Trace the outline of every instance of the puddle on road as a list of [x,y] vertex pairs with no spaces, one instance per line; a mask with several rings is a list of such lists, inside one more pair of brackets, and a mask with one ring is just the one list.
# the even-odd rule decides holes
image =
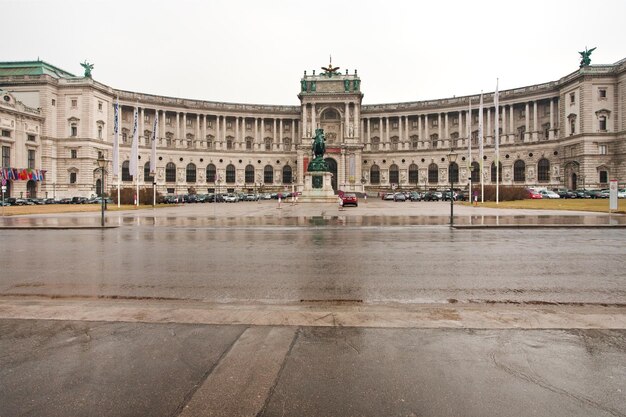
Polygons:
[[[233,227],[268,227],[272,226],[291,227],[355,227],[444,226],[449,224],[449,216],[369,216],[345,215],[291,216],[293,217],[265,216],[202,217],[195,216],[191,217],[175,216],[163,217],[125,215],[118,217],[107,218],[107,224],[125,226],[148,226],[194,228]],[[578,215],[565,216],[545,215],[492,216],[458,216],[454,218],[455,225],[626,225],[626,216]],[[99,226],[100,218],[96,217],[10,217],[1,219],[0,225],[16,227],[66,227]]]

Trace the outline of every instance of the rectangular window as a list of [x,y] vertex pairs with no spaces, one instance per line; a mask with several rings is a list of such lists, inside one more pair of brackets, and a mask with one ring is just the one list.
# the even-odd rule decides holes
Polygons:
[[2,137],[6,137],[10,138],[11,136],[11,131],[3,129],[1,132]]
[[599,154],[604,155],[608,154],[607,153],[607,145],[605,144],[599,144],[598,146],[598,150]]
[[284,131],[286,132],[290,132],[291,130],[291,125],[285,125],[284,127]]
[[73,137],[76,137],[77,135],[77,127],[76,125],[72,125],[71,127],[71,131],[70,135]]
[[76,159],[77,157],[77,150],[75,149],[71,149],[70,152],[70,156],[72,159]]
[[77,99],[72,99],[71,102],[71,107],[73,108],[77,108]]
[[8,146],[3,146],[2,149],[2,167],[10,167],[10,151],[12,149]]
[[604,116],[600,116],[599,119],[599,130],[604,132],[605,131],[607,130],[607,126],[606,117]]
[[608,181],[608,171],[599,171],[599,182],[602,183],[607,183]]
[[574,105],[575,103],[575,93],[570,93],[570,105]]
[[171,118],[170,116],[166,116],[165,121],[166,125],[171,125]]
[[212,121],[207,121],[207,124],[208,128],[212,128],[213,126],[213,125]]
[[598,96],[600,100],[603,100],[607,98],[607,92],[606,88],[599,88],[598,92]]
[[36,151],[34,150],[28,150],[28,168],[30,169],[34,169],[35,167],[35,159]]
[[75,172],[71,172],[70,175],[70,184],[76,184],[77,178],[77,174]]
[[394,121],[393,123],[392,121],[392,127],[393,129],[397,129],[398,127],[398,122]]
[[246,123],[246,130],[252,130],[252,126],[251,123]]
[[98,110],[101,111],[103,110],[103,104],[102,102],[98,102]]
[[51,99],[51,104],[53,107],[56,106],[56,101],[55,99]]
[[34,135],[29,135],[31,134],[27,135],[27,140],[30,141],[34,142],[36,140],[36,136]]
[[433,119],[432,122],[431,126],[434,127],[438,127],[438,119]]
[[412,126],[413,128],[417,128],[418,126],[418,121],[416,120],[412,120]]

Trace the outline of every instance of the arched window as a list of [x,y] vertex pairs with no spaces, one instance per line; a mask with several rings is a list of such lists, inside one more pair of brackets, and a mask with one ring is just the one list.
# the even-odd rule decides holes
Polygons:
[[270,165],[266,165],[264,168],[264,183],[267,184],[273,184],[274,180],[273,171],[273,167]]
[[173,162],[169,162],[166,166],[166,170],[165,174],[166,178],[166,182],[176,182],[176,166]]
[[525,162],[521,160],[517,160],[514,164],[514,179],[513,177],[514,182],[525,182]]
[[102,139],[103,127],[102,125],[98,125],[97,129],[98,133],[98,139]]
[[418,166],[415,164],[411,164],[409,167],[409,183],[411,184],[415,184],[417,185],[419,180],[418,173]]
[[550,163],[547,159],[543,158],[538,161],[537,169],[538,181],[541,182],[549,182],[550,180]]
[[129,166],[129,161],[124,161],[122,164],[122,181],[132,181],[132,176],[130,175]]
[[480,182],[480,165],[478,162],[474,161],[471,165],[471,181],[475,183]]
[[419,137],[416,135],[410,136],[411,144],[412,149],[418,149],[419,143]]
[[152,184],[154,181],[154,176],[151,175],[150,170],[150,163],[149,161],[145,163],[144,168],[144,182]]
[[236,171],[234,165],[230,164],[226,167],[226,182],[227,184],[231,184],[235,183],[236,179]]
[[392,164],[389,169],[389,183],[392,184],[399,184],[399,172],[398,167],[396,164]]
[[431,145],[432,148],[434,149],[438,147],[439,139],[439,135],[435,133],[430,135]]
[[101,179],[97,179],[96,182],[96,195],[98,196],[102,196],[102,181]]
[[247,165],[245,169],[245,183],[247,184],[251,184],[255,182],[255,171],[253,166],[251,165]]
[[192,163],[189,163],[186,167],[186,182],[191,183],[195,183],[196,181],[196,165]]
[[[492,183],[496,183],[496,165],[494,160],[491,165],[491,181]],[[498,176],[498,181],[501,182],[502,180],[502,166],[501,162],[497,165],[499,165]]]
[[434,183],[434,184],[438,183],[438,168],[437,164],[433,163],[431,163],[428,168],[428,182],[432,184]]
[[449,181],[454,183],[454,182],[458,183],[459,181],[459,168],[458,164],[455,162],[449,165],[448,169],[448,173]]
[[208,164],[206,168],[206,181],[210,183],[215,183],[216,179],[216,166],[213,164]]
[[377,165],[373,165],[370,170],[370,184],[380,184],[380,171],[378,166]]
[[282,171],[283,183],[286,184],[291,184],[292,182],[292,169],[289,165],[285,165],[287,166],[284,166]]

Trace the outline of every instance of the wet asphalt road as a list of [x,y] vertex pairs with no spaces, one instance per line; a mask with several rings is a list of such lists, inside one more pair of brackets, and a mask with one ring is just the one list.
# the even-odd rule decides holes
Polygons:
[[292,303],[302,300],[359,300],[365,303],[411,303],[471,300],[626,303],[626,229],[540,229],[452,230],[438,226],[302,227],[297,226],[183,227],[123,226],[108,230],[2,230],[2,237],[8,248],[0,252],[0,295],[94,296],[185,299],[224,302]]
[[[369,217],[366,209],[344,213],[305,207],[277,212],[272,205],[218,206],[210,217],[205,206],[110,214],[109,221],[120,227],[106,230],[0,230],[4,250],[0,254],[0,417],[131,416],[480,416],[626,416],[626,333],[622,312],[626,299],[626,229],[520,229],[454,230],[446,227],[445,205],[419,205],[425,211],[416,217],[412,206],[394,206],[396,216],[383,216],[386,205]],[[459,217],[460,223],[609,224],[614,221],[604,216],[494,216],[482,208],[478,217]],[[91,225],[99,220],[94,214],[2,218],[4,225]],[[341,327],[341,316],[351,316],[352,327]],[[287,325],[301,314],[304,325]],[[319,304],[323,300],[341,300],[353,302]],[[270,325],[248,325],[265,319]]]
[[24,416],[50,417],[65,416],[266,416],[418,416],[581,417],[626,416],[624,393],[626,378],[626,331],[611,330],[474,330],[262,327],[15,320],[0,320],[0,413],[3,417]]

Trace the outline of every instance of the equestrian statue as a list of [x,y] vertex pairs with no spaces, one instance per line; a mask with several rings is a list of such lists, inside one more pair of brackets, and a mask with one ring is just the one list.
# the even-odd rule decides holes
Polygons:
[[310,172],[328,172],[328,165],[324,159],[325,147],[325,141],[324,130],[321,128],[316,128],[315,132],[315,136],[313,139],[312,150],[314,158],[310,163],[307,170]]

